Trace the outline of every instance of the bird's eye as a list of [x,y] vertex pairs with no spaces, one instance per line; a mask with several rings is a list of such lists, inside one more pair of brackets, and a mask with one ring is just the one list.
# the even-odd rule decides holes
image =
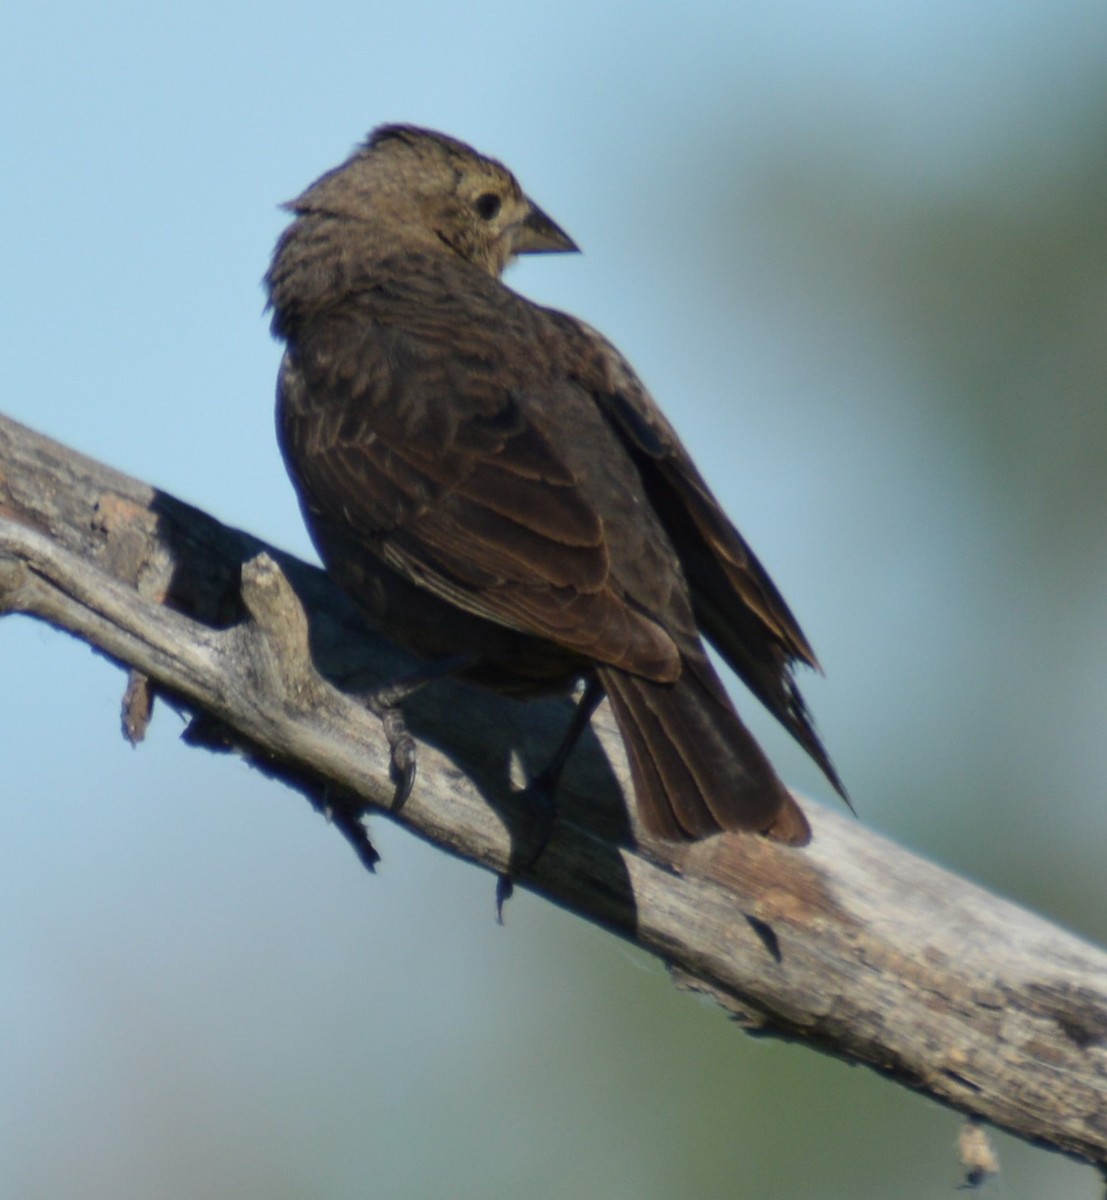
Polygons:
[[497,216],[501,208],[501,199],[496,193],[488,192],[479,196],[474,204],[478,214],[484,221],[490,221]]

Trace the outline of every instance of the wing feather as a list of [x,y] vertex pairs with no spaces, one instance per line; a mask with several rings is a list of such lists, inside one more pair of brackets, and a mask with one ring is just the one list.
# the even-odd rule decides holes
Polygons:
[[[610,477],[584,477],[596,451],[588,442],[607,438],[616,457],[625,456],[590,397],[570,382],[544,390],[532,377],[492,393],[485,368],[465,382],[456,359],[451,365],[451,394],[431,404],[415,376],[421,363],[434,390],[442,383],[431,348],[401,355],[405,379],[395,384],[385,363],[363,361],[395,346],[395,332],[387,340],[360,339],[360,380],[375,380],[374,386],[355,387],[328,362],[313,373],[304,353],[282,375],[282,431],[308,506],[346,523],[358,540],[412,580],[477,615],[557,643],[574,652],[661,681],[679,675],[680,655],[675,640],[612,560],[612,543],[621,543],[620,508],[631,506],[629,487]],[[575,428],[558,403],[569,403],[593,428]],[[393,410],[399,387],[407,397],[420,392],[419,403]],[[658,612],[669,593],[658,580]],[[429,415],[422,424],[411,415],[415,410]],[[621,503],[604,504],[614,493],[623,496]],[[624,471],[638,481],[628,461]]]

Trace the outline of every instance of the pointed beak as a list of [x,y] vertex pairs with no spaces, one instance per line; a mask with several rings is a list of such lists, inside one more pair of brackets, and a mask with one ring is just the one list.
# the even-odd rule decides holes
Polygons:
[[579,248],[573,241],[545,212],[531,202],[529,214],[513,229],[512,250],[513,254],[564,252],[579,252]]

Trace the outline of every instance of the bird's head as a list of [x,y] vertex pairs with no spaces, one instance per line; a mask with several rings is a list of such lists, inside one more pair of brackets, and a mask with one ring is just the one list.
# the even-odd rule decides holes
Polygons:
[[497,277],[518,254],[577,251],[574,241],[524,193],[513,175],[500,163],[482,155],[466,144],[436,132],[406,125],[389,125],[378,128],[347,161],[312,184],[289,208],[298,213],[314,212],[347,217],[377,226],[381,232],[445,246],[457,255]]

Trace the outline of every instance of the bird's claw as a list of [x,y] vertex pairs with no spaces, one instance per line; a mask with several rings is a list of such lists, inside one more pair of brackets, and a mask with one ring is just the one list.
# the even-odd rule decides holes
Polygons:
[[513,855],[514,865],[497,876],[496,893],[496,921],[502,925],[504,906],[514,893],[515,873],[520,870],[530,870],[536,865],[548,846],[557,817],[557,788],[561,770],[548,768],[542,771],[517,795],[522,804],[528,823],[527,848],[521,856]]
[[557,818],[557,789],[561,772],[547,769],[540,772],[519,795],[519,799],[524,803],[529,825],[529,850],[521,865],[525,868],[531,868],[538,862],[548,845]]
[[417,769],[416,744],[405,723],[402,712],[398,707],[390,706],[383,709],[379,714],[390,751],[390,773],[396,785],[391,806],[393,812],[399,812],[409,797],[415,781]]
[[472,664],[473,654],[465,653],[429,663],[391,683],[355,695],[380,719],[390,752],[390,774],[396,785],[391,806],[392,812],[399,812],[411,794],[416,777],[417,761],[415,740],[407,728],[400,705],[419,691],[430,682],[457,672]]
[[498,924],[504,925],[503,914],[504,906],[514,893],[514,878],[508,871],[497,875],[495,900],[496,906],[496,919]]

